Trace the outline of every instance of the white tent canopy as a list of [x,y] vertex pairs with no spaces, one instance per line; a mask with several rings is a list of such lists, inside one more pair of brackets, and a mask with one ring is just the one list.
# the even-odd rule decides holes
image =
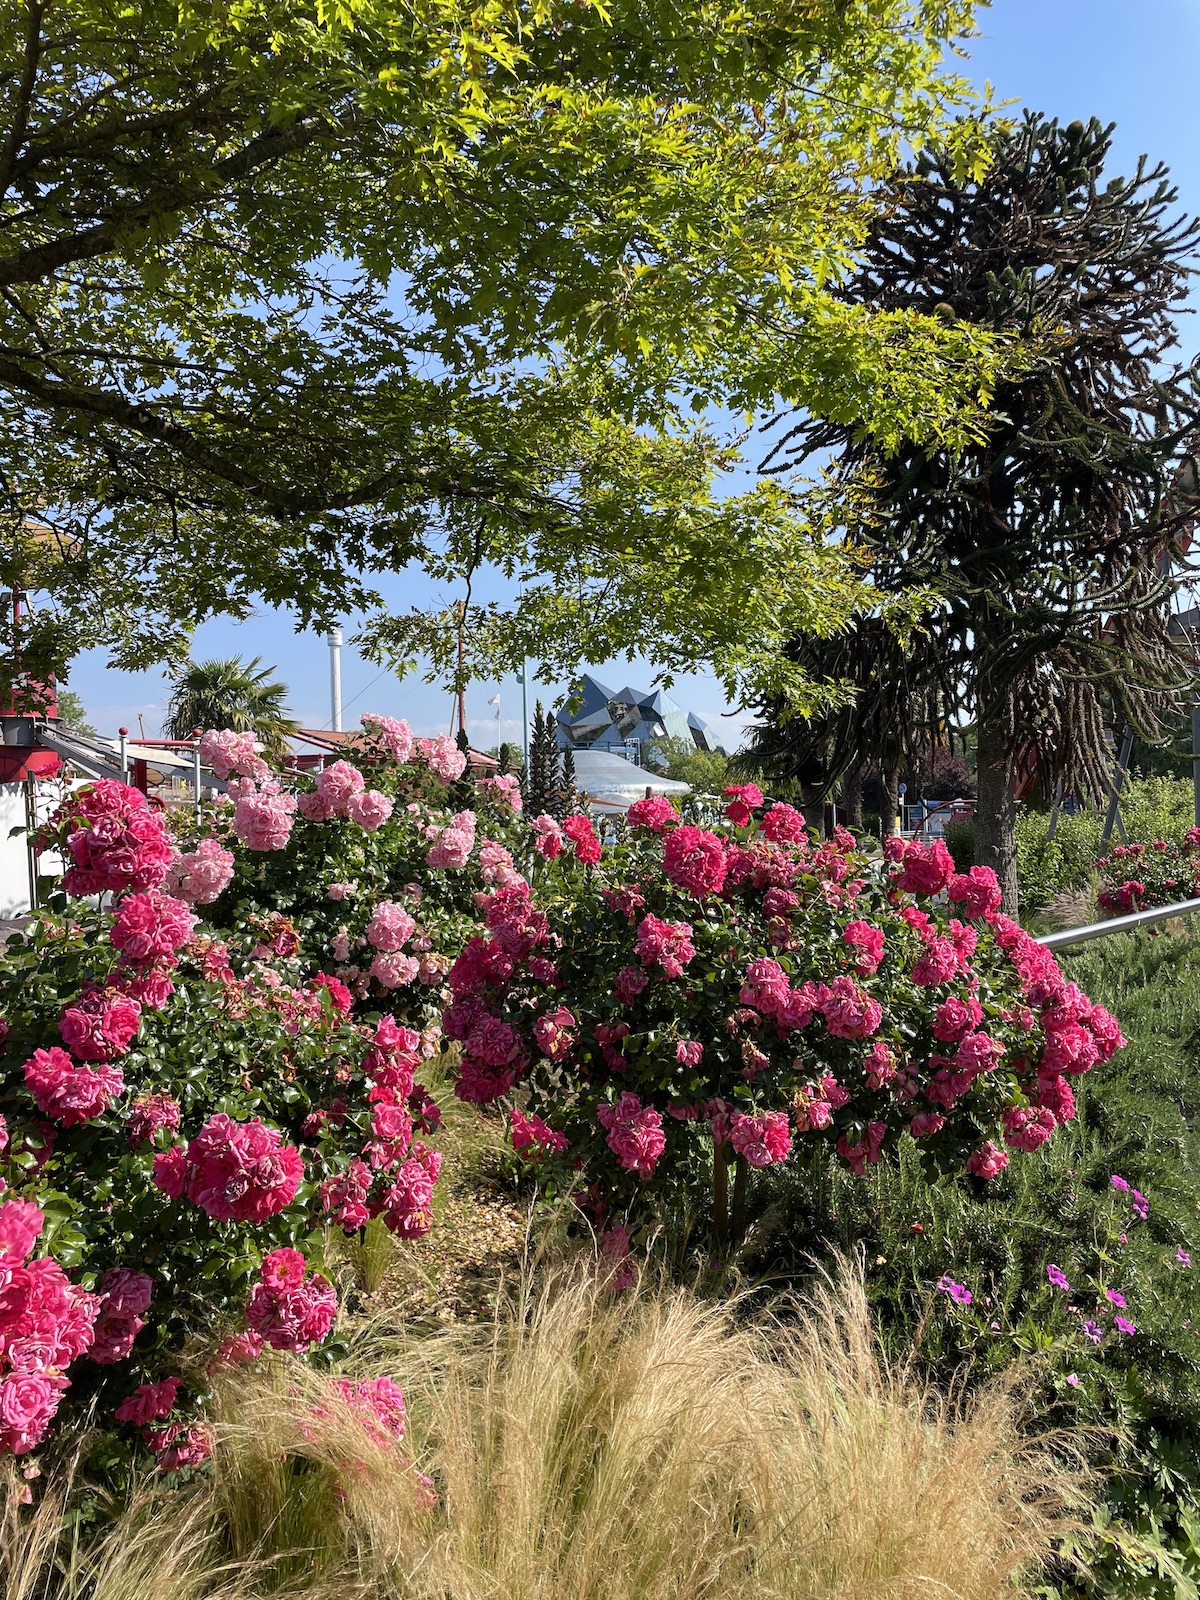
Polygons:
[[573,750],[577,787],[592,804],[607,811],[624,810],[648,793],[681,797],[691,792],[689,785],[662,776],[648,769],[640,767],[621,757],[597,750]]

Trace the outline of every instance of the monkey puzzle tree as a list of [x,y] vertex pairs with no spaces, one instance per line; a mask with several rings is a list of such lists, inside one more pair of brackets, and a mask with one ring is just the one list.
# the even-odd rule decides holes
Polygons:
[[[1170,364],[1200,224],[1178,216],[1164,168],[1141,161],[1132,177],[1102,178],[1112,132],[1094,120],[1065,127],[1029,113],[1018,127],[995,133],[992,162],[981,180],[958,178],[943,153],[931,148],[895,178],[892,202],[872,224],[863,264],[844,290],[875,310],[919,310],[1019,338],[1023,360],[997,387],[984,437],[957,449],[906,444],[883,451],[853,422],[804,417],[777,442],[768,465],[777,470],[832,450],[841,479],[868,485],[876,510],[846,534],[868,550],[880,595],[926,586],[935,595],[917,626],[901,639],[865,616],[835,651],[857,692],[848,709],[776,730],[796,761],[820,758],[826,782],[858,758],[881,759],[886,745],[926,746],[963,718],[974,720],[978,745],[977,856],[1000,874],[1008,907],[1015,907],[1014,774],[1032,756],[1048,785],[1097,794],[1107,787],[1108,727],[1129,724],[1151,740],[1192,681],[1192,667],[1167,635],[1174,535],[1196,514],[1189,461],[1200,411],[1192,370]],[[792,649],[798,660],[831,654],[828,642],[798,639]]]

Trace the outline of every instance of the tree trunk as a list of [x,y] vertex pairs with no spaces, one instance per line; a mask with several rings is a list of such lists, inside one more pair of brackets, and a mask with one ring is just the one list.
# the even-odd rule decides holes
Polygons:
[[1018,913],[1015,834],[1016,806],[1013,790],[1013,756],[1009,740],[1001,727],[981,721],[978,727],[977,760],[977,796],[975,818],[975,862],[995,870],[1003,895],[1002,910],[1014,919]]
[[729,1239],[728,1172],[727,1164],[728,1145],[714,1143],[713,1160],[713,1233],[716,1247],[723,1262]]
[[884,796],[884,812],[881,820],[882,834],[885,841],[892,835],[896,827],[896,821],[899,811],[898,785],[900,768],[897,764],[883,767],[881,773]]
[[807,825],[815,830],[819,840],[825,838],[825,813],[826,801],[823,793],[814,799],[813,794],[814,786],[803,786],[802,793],[805,797],[802,802],[802,811]]
[[847,825],[851,828],[861,830],[863,813],[863,784],[865,769],[861,764],[855,763],[847,771],[843,778],[842,795],[842,803],[846,811]]
[[746,1224],[746,1207],[749,1165],[744,1156],[738,1155],[736,1159],[730,1226],[730,1239],[733,1244],[740,1244],[744,1236]]

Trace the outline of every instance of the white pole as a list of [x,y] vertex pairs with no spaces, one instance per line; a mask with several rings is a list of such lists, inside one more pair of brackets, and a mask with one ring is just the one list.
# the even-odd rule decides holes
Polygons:
[[328,639],[330,659],[331,729],[338,732],[342,731],[341,651],[343,639],[341,627],[335,627],[329,632]]
[[523,741],[524,769],[527,775],[526,782],[528,781],[530,751],[529,686],[528,660],[524,659],[522,669]]

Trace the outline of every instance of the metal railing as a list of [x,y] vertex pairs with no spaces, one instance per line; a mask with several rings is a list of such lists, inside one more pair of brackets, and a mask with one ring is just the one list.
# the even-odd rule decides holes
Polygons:
[[1200,897],[1163,907],[1153,908],[1117,917],[1101,922],[1040,936],[1035,941],[1052,950],[1057,950],[1115,933],[1125,932],[1175,917],[1200,912]]

